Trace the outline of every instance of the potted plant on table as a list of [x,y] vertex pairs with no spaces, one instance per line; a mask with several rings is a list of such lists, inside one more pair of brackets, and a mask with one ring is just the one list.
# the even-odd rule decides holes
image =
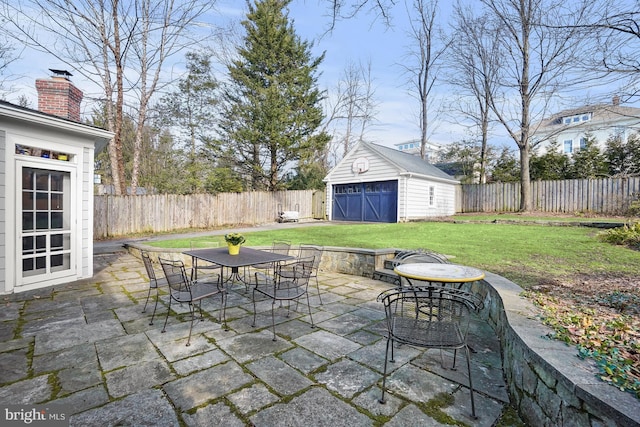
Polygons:
[[228,246],[229,254],[232,255],[239,255],[240,245],[246,241],[245,237],[239,233],[229,233],[224,235],[225,239]]

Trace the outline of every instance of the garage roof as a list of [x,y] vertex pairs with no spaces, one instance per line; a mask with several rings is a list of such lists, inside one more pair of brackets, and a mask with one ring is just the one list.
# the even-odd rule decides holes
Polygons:
[[419,174],[444,179],[455,180],[455,178],[439,169],[418,156],[402,152],[396,149],[391,148],[375,144],[363,142],[362,144],[373,151],[377,152],[377,153],[400,169],[406,171],[404,172]]

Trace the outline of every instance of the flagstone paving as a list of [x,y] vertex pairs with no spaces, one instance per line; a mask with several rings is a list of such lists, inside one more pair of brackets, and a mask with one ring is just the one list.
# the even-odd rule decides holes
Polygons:
[[[320,274],[321,305],[315,287],[310,285],[312,312],[315,325],[312,329],[306,304],[301,304],[286,317],[286,308],[278,308],[276,322],[277,341],[272,340],[270,301],[258,301],[256,327],[252,327],[253,309],[251,294],[240,285],[229,293],[227,308],[228,331],[220,326],[219,299],[203,302],[206,320],[195,322],[190,346],[186,346],[189,324],[184,305],[170,314],[165,333],[161,333],[167,308],[167,294],[162,295],[153,325],[149,325],[152,309],[142,313],[147,291],[147,281],[142,262],[125,251],[95,255],[96,273],[92,279],[35,291],[4,296],[4,306],[0,313],[0,401],[6,404],[29,404],[66,405],[71,426],[143,425],[166,426],[393,426],[438,426],[456,422],[471,426],[492,426],[509,403],[501,366],[499,339],[485,321],[476,321],[470,338],[477,418],[471,418],[466,369],[455,371],[441,367],[439,350],[427,352],[405,345],[395,349],[396,362],[389,364],[387,403],[379,404],[386,343],[383,306],[374,299],[391,285],[366,278],[326,272]],[[452,396],[453,403],[440,406],[442,392]],[[445,352],[445,361],[450,362],[454,354]]]

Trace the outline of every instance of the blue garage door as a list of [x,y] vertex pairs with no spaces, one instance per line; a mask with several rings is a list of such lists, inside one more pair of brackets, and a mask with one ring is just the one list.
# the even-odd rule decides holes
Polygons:
[[333,207],[333,220],[379,222],[397,222],[397,180],[367,183],[347,184],[338,184],[333,186],[333,194],[334,198]]

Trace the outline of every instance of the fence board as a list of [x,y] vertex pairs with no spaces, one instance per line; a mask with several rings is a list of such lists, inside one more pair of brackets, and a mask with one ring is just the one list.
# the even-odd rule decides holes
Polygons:
[[276,221],[278,209],[289,210],[297,209],[301,218],[312,218],[312,190],[259,192],[181,195],[145,195],[137,196],[125,195],[121,196],[107,195],[94,196],[94,239],[145,232],[165,232],[178,229],[195,228],[210,228],[245,224],[251,225]]
[[[640,195],[640,177],[630,177],[628,178],[604,178],[577,180],[535,181],[531,183],[532,206],[536,210],[542,212],[572,213],[583,212],[614,215],[624,214],[629,208],[631,202],[638,199]],[[520,182],[513,183],[467,184],[461,185],[459,211],[463,213],[474,212],[503,212],[518,211],[520,206]]]

